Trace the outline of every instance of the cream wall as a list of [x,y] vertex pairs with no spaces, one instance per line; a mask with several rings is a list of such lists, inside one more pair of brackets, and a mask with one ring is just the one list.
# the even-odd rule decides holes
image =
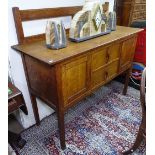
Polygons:
[[[76,6],[83,5],[85,1],[83,0],[55,0],[33,0],[29,1],[15,0],[9,0],[8,3],[8,16],[9,26],[8,24],[9,30],[9,43],[8,47],[9,51],[9,58],[10,66],[11,66],[9,70],[13,80],[16,86],[22,91],[28,110],[28,116],[24,115],[21,111],[17,113],[16,114],[16,115],[18,119],[25,128],[29,127],[35,123],[33,112],[29,95],[26,81],[22,63],[21,56],[20,54],[14,51],[10,48],[10,46],[18,43],[17,41],[17,37],[15,29],[13,17],[12,12],[12,7],[18,7],[21,9],[25,9],[46,8],[54,7],[71,6]],[[45,30],[45,26],[46,20],[39,20],[41,21],[25,22],[23,24],[25,37],[26,36],[34,34],[43,33]],[[37,99],[38,108],[39,108],[40,119],[41,119],[49,115],[53,112],[53,110],[44,104],[44,103]],[[62,18],[64,22],[66,27],[70,27],[70,17]],[[112,10],[113,6],[113,0],[106,0],[110,2],[110,10]]]

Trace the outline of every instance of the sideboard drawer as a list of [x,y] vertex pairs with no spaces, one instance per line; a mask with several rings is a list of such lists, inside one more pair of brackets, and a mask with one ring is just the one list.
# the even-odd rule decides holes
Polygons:
[[92,57],[92,70],[94,71],[101,68],[102,67],[109,63],[112,63],[110,62],[117,60],[115,59],[119,59],[120,53],[120,43],[113,43],[112,45],[108,47],[104,47],[104,48],[102,47],[94,51],[93,50]]
[[92,88],[93,88],[97,87],[101,85],[107,81],[111,79],[117,75],[119,70],[118,71],[119,67],[119,60],[117,60],[109,64],[103,68],[101,68],[93,72],[92,71],[91,82]]
[[106,47],[103,48],[102,46],[101,48],[99,48],[93,51],[92,54],[92,69],[93,71],[98,69],[106,64],[107,60],[107,54],[108,48]]
[[103,68],[101,68],[97,70],[93,72],[92,71],[91,80],[91,84],[92,88],[93,88],[101,84],[105,81],[105,72]]
[[116,43],[114,44],[108,48],[107,55],[106,54],[107,58],[107,63],[109,63],[113,61],[118,60],[120,56],[120,45],[122,44],[118,43]]
[[8,113],[10,113],[16,110],[22,106],[23,104],[24,106],[22,94],[18,94],[17,96],[13,97],[13,98],[8,100]]
[[108,81],[113,78],[118,74],[119,70],[119,60],[117,60],[107,66],[104,70],[105,70],[104,73],[105,71],[104,76],[105,81]]

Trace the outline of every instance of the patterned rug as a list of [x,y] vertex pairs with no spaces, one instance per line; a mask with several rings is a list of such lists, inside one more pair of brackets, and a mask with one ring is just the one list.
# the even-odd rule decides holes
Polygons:
[[[65,124],[66,146],[67,148],[63,151],[60,147],[59,137],[57,123],[57,118],[55,113],[48,117],[42,120],[40,126],[34,126],[24,131],[21,135],[27,142],[27,143],[22,150],[16,149],[20,155],[119,155],[124,150],[128,150],[133,144],[137,134],[139,126],[141,122],[141,109],[139,99],[139,91],[136,90],[130,87],[128,88],[128,92],[126,96],[122,95],[123,84],[114,81],[102,87],[90,96],[80,102],[75,106],[69,110],[65,115]],[[144,141],[139,148],[133,154],[137,155],[141,155],[145,154],[145,146]]]

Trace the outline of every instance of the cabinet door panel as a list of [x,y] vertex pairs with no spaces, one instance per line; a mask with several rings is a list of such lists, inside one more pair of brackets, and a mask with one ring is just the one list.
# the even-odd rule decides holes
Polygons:
[[134,38],[131,38],[123,42],[122,46],[121,57],[120,66],[121,64],[121,70],[125,69],[130,63],[131,65],[131,61],[132,62],[135,50],[136,40],[135,36]]
[[66,106],[73,100],[77,97],[81,95],[83,93],[87,91],[87,87],[88,83],[87,79],[88,77],[88,59],[85,55],[85,57],[80,58],[67,63],[63,67],[62,81],[64,101]]

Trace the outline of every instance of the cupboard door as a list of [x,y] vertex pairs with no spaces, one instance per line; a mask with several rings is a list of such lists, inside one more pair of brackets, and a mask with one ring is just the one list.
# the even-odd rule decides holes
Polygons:
[[120,70],[122,71],[126,69],[129,65],[131,65],[132,60],[133,62],[134,51],[135,53],[136,38],[134,37],[135,38],[131,38],[123,42],[122,46],[121,55],[120,64],[121,68]]
[[64,66],[63,64],[62,73],[62,85],[64,101],[65,105],[63,106],[68,106],[69,103],[87,91],[88,87],[88,73],[88,58],[89,57],[85,56],[77,59],[78,58],[71,60],[73,61],[67,62]]

